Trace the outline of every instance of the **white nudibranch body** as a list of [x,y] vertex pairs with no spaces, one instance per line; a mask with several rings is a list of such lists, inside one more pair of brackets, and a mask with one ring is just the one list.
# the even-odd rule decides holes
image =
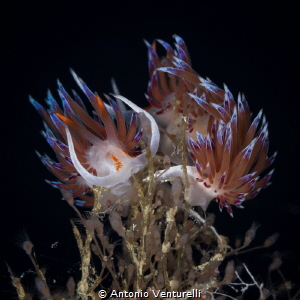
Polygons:
[[[190,186],[186,191],[184,197],[188,204],[192,206],[199,206],[205,211],[211,200],[212,200],[217,196],[213,189],[209,189],[205,187],[203,182],[196,181],[196,179],[199,175],[195,167],[191,166],[187,166],[187,173]],[[166,171],[159,171],[154,174],[161,182],[165,181],[169,181],[173,183],[175,179],[179,177],[183,180],[185,179],[184,173],[182,167],[183,166],[175,166],[170,168]]]

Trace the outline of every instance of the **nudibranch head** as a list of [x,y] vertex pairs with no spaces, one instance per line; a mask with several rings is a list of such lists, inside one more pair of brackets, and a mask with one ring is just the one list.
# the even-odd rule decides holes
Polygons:
[[[115,95],[113,96],[126,104],[133,110],[130,122],[126,122],[122,112],[114,100],[109,99],[110,105],[105,104],[97,94],[92,93],[83,81],[72,71],[74,78],[95,109],[94,117],[90,116],[84,104],[76,93],[73,100],[59,82],[58,91],[63,104],[63,111],[48,92],[49,111],[45,110],[42,106],[31,98],[31,102],[44,118],[46,124],[45,137],[54,150],[59,161],[58,164],[49,158],[39,155],[44,164],[54,173],[61,182],[48,182],[54,186],[72,191],[74,197],[79,196],[88,202],[92,202],[91,198],[85,194],[91,191],[93,186],[112,188],[128,181],[132,175],[140,170],[147,164],[146,153],[139,146],[139,142],[142,137],[147,140],[147,145],[153,157],[156,154],[159,142],[159,131],[156,123],[151,115],[122,96]],[[138,127],[138,117],[140,125]]]

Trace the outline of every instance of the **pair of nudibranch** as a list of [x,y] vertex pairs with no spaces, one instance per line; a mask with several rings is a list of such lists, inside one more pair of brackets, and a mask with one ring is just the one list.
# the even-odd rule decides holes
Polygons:
[[[58,92],[62,102],[63,110],[49,93],[47,98],[48,110],[32,99],[31,102],[45,120],[46,126],[44,135],[56,154],[58,162],[54,162],[48,157],[39,155],[42,161],[61,182],[48,182],[55,187],[69,190],[74,197],[81,198],[76,203],[92,207],[94,201],[92,193],[93,186],[108,188],[101,199],[103,205],[109,206],[120,198],[126,202],[135,194],[131,176],[146,167],[148,163],[145,147],[141,147],[141,141],[150,150],[153,158],[158,152],[171,157],[172,166],[165,170],[157,171],[155,175],[158,181],[171,181],[180,176],[184,182],[186,173],[190,186],[186,190],[185,199],[191,206],[201,206],[205,211],[211,200],[218,199],[221,209],[224,205],[232,215],[231,205],[241,206],[242,201],[252,198],[268,184],[272,171],[260,180],[259,176],[274,160],[276,153],[268,159],[268,133],[266,120],[261,111],[252,122],[248,105],[244,97],[239,95],[236,103],[226,85],[223,91],[209,80],[202,79],[192,68],[188,52],[182,39],[175,35],[175,49],[162,40],[156,40],[166,49],[166,56],[160,58],[156,51],[156,43],[150,44],[146,42],[149,54],[149,67],[150,79],[146,97],[151,105],[144,110],[122,96],[114,95],[116,102],[108,96],[109,104],[104,103],[98,94],[92,92],[80,78],[72,71],[75,80],[95,109],[91,117],[81,98],[74,92],[73,100],[60,83],[58,83]],[[185,121],[187,156],[187,166],[185,175],[182,165],[182,155],[176,155],[174,149],[179,142],[184,117]],[[133,110],[127,112],[124,104],[128,105]]]

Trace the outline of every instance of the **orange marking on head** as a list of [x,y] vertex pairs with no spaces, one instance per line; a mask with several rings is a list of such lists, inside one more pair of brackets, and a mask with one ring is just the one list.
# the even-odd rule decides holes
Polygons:
[[112,155],[111,156],[111,157],[115,163],[116,167],[116,171],[118,171],[122,166],[123,168],[123,164],[121,162],[116,156]]

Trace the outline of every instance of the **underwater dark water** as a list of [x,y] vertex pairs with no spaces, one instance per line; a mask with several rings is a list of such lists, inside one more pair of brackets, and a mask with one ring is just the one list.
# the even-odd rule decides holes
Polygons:
[[[173,43],[172,34],[180,35],[185,41],[189,50],[194,69],[204,77],[208,77],[221,87],[224,81],[235,97],[243,91],[255,116],[262,107],[269,123],[270,155],[278,149],[278,155],[274,164],[275,172],[271,180],[273,184],[247,203],[244,210],[234,209],[234,219],[225,212],[219,213],[217,205],[213,202],[208,210],[217,214],[215,227],[234,242],[236,235],[244,235],[254,219],[261,225],[252,246],[261,245],[267,237],[275,232],[281,233],[276,245],[262,251],[246,253],[240,257],[258,278],[267,279],[267,266],[271,263],[273,252],[280,251],[283,260],[282,271],[287,279],[299,285],[300,247],[299,243],[300,205],[298,194],[299,146],[298,101],[296,70],[298,48],[295,38],[295,22],[293,18],[293,8],[272,7],[272,12],[267,8],[257,8],[251,5],[241,4],[237,6],[216,3],[196,5],[191,1],[178,4],[152,3],[121,6],[110,4],[53,5],[45,4],[35,7],[26,5],[7,8],[2,19],[2,58],[3,68],[1,96],[1,150],[0,154],[2,189],[2,213],[1,220],[3,256],[1,263],[1,280],[5,285],[2,290],[5,295],[14,295],[4,261],[8,263],[18,276],[32,268],[26,254],[14,244],[15,236],[25,228],[35,246],[38,261],[56,278],[58,287],[65,284],[65,274],[62,279],[53,274],[75,273],[78,268],[78,255],[69,220],[74,216],[70,208],[61,198],[59,191],[46,184],[44,179],[53,179],[53,175],[49,173],[39,160],[34,151],[48,154],[54,159],[52,151],[40,133],[43,128],[42,120],[28,101],[28,94],[41,103],[46,96],[47,89],[51,89],[57,100],[56,83],[58,77],[67,90],[78,89],[69,72],[69,67],[73,68],[92,90],[100,94],[111,92],[110,79],[114,77],[122,95],[143,107],[148,105],[144,95],[148,85],[147,51],[143,38],[150,42],[157,38]],[[0,299],[12,299],[13,296],[4,296]]]

